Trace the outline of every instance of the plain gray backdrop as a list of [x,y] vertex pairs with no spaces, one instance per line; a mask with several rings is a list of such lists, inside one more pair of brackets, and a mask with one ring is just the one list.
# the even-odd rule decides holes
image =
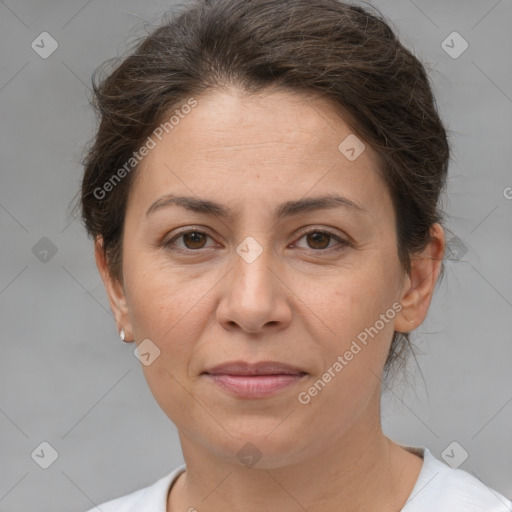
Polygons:
[[[172,6],[172,1],[112,0],[0,0],[0,36],[1,48],[0,103],[1,184],[0,191],[0,308],[1,342],[0,375],[0,512],[80,511],[154,482],[183,462],[176,430],[150,395],[132,345],[121,343],[94,260],[92,245],[79,221],[69,215],[69,205],[80,184],[82,149],[94,134],[95,116],[88,104],[92,72],[101,62],[124,52],[131,41],[158,23],[158,14]],[[450,244],[445,276],[437,290],[428,318],[413,336],[419,367],[411,360],[411,383],[384,392],[382,417],[386,435],[403,444],[427,446],[439,459],[450,444],[465,460],[460,467],[512,499],[512,171],[512,57],[512,3],[508,0],[440,1],[382,0],[372,2],[387,16],[402,40],[429,68],[440,112],[450,133],[452,149],[448,189],[442,208],[449,214]]]

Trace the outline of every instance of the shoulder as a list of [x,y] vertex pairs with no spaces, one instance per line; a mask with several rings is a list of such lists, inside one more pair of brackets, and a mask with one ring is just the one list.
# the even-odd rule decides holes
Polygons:
[[488,486],[466,471],[459,469],[454,469],[443,462],[434,457],[428,449],[423,447],[405,447],[423,455],[424,463],[418,479],[408,500],[401,512],[429,512],[434,509],[438,512],[452,512],[460,510],[467,512],[512,512],[512,502],[496,491]]
[[168,474],[151,485],[133,492],[124,496],[116,498],[91,508],[86,512],[166,512],[167,500],[168,493],[170,488],[179,475],[184,471],[186,465],[181,465]]

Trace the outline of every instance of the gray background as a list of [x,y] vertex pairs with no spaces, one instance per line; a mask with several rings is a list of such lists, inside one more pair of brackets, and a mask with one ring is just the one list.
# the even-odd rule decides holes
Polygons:
[[[1,185],[0,192],[0,315],[1,335],[0,382],[0,511],[79,511],[151,483],[183,462],[176,430],[151,397],[132,346],[120,342],[103,287],[95,266],[92,246],[79,222],[70,217],[68,207],[80,183],[82,146],[93,136],[95,118],[88,105],[91,72],[103,61],[123,52],[131,40],[158,21],[158,14],[174,3],[169,1],[0,0],[0,43],[1,49],[0,102]],[[421,373],[411,359],[411,384],[394,388],[383,395],[384,432],[402,444],[426,445],[438,459],[449,444],[456,440],[470,455],[461,467],[512,499],[512,335],[512,200],[505,197],[512,186],[511,159],[512,109],[511,2],[491,0],[453,1],[390,0],[373,2],[391,21],[404,43],[429,65],[440,111],[449,131],[453,150],[448,193],[442,205],[449,215],[453,259],[447,261],[446,275],[436,293],[429,316],[414,338]],[[42,31],[48,31],[60,46],[48,59],[42,59],[30,46]],[[58,452],[58,459],[47,469],[42,469],[30,455],[45,440]],[[450,57],[440,44],[455,30],[470,44],[459,58]]]

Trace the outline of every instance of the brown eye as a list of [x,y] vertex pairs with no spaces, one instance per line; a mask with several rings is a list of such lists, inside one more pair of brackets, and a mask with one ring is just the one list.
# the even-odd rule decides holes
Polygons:
[[322,232],[312,232],[306,235],[309,246],[313,249],[324,249],[328,247],[330,240],[332,236],[326,233]]
[[198,249],[203,247],[206,241],[207,235],[201,232],[193,231],[194,232],[189,232],[181,235],[187,249]]
[[[320,252],[327,252],[333,250],[340,250],[349,245],[349,242],[332,233],[316,229],[303,234],[299,240],[305,239],[306,241],[307,247],[299,247],[303,249]],[[333,241],[338,243],[331,244]]]
[[[210,238],[208,234],[204,232],[196,230],[189,230],[176,235],[162,245],[167,249],[173,251],[198,251],[206,247],[207,238]],[[180,245],[175,242],[181,239],[183,241]]]

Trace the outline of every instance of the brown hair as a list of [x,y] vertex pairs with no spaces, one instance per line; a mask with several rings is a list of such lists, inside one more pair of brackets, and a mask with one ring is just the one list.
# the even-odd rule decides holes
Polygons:
[[[122,282],[122,235],[127,198],[137,165],[104,194],[97,193],[130,159],[171,110],[208,90],[222,90],[233,84],[249,94],[272,86],[292,91],[314,93],[330,101],[360,138],[372,146],[380,158],[380,172],[389,189],[396,214],[397,246],[400,263],[409,272],[411,254],[426,247],[430,239],[430,227],[442,217],[438,205],[440,194],[445,185],[449,158],[447,134],[438,115],[434,97],[423,64],[399,42],[393,31],[374,7],[364,8],[335,0],[196,0],[183,7],[183,12],[167,13],[159,27],[139,41],[135,49],[107,76],[96,84],[96,70],[92,79],[94,93],[92,103],[100,117],[99,127],[83,161],[85,170],[81,193],[81,216],[89,235],[102,237],[104,250],[112,277]],[[395,332],[384,370],[386,377],[393,366],[403,367],[410,344],[408,333]]]

